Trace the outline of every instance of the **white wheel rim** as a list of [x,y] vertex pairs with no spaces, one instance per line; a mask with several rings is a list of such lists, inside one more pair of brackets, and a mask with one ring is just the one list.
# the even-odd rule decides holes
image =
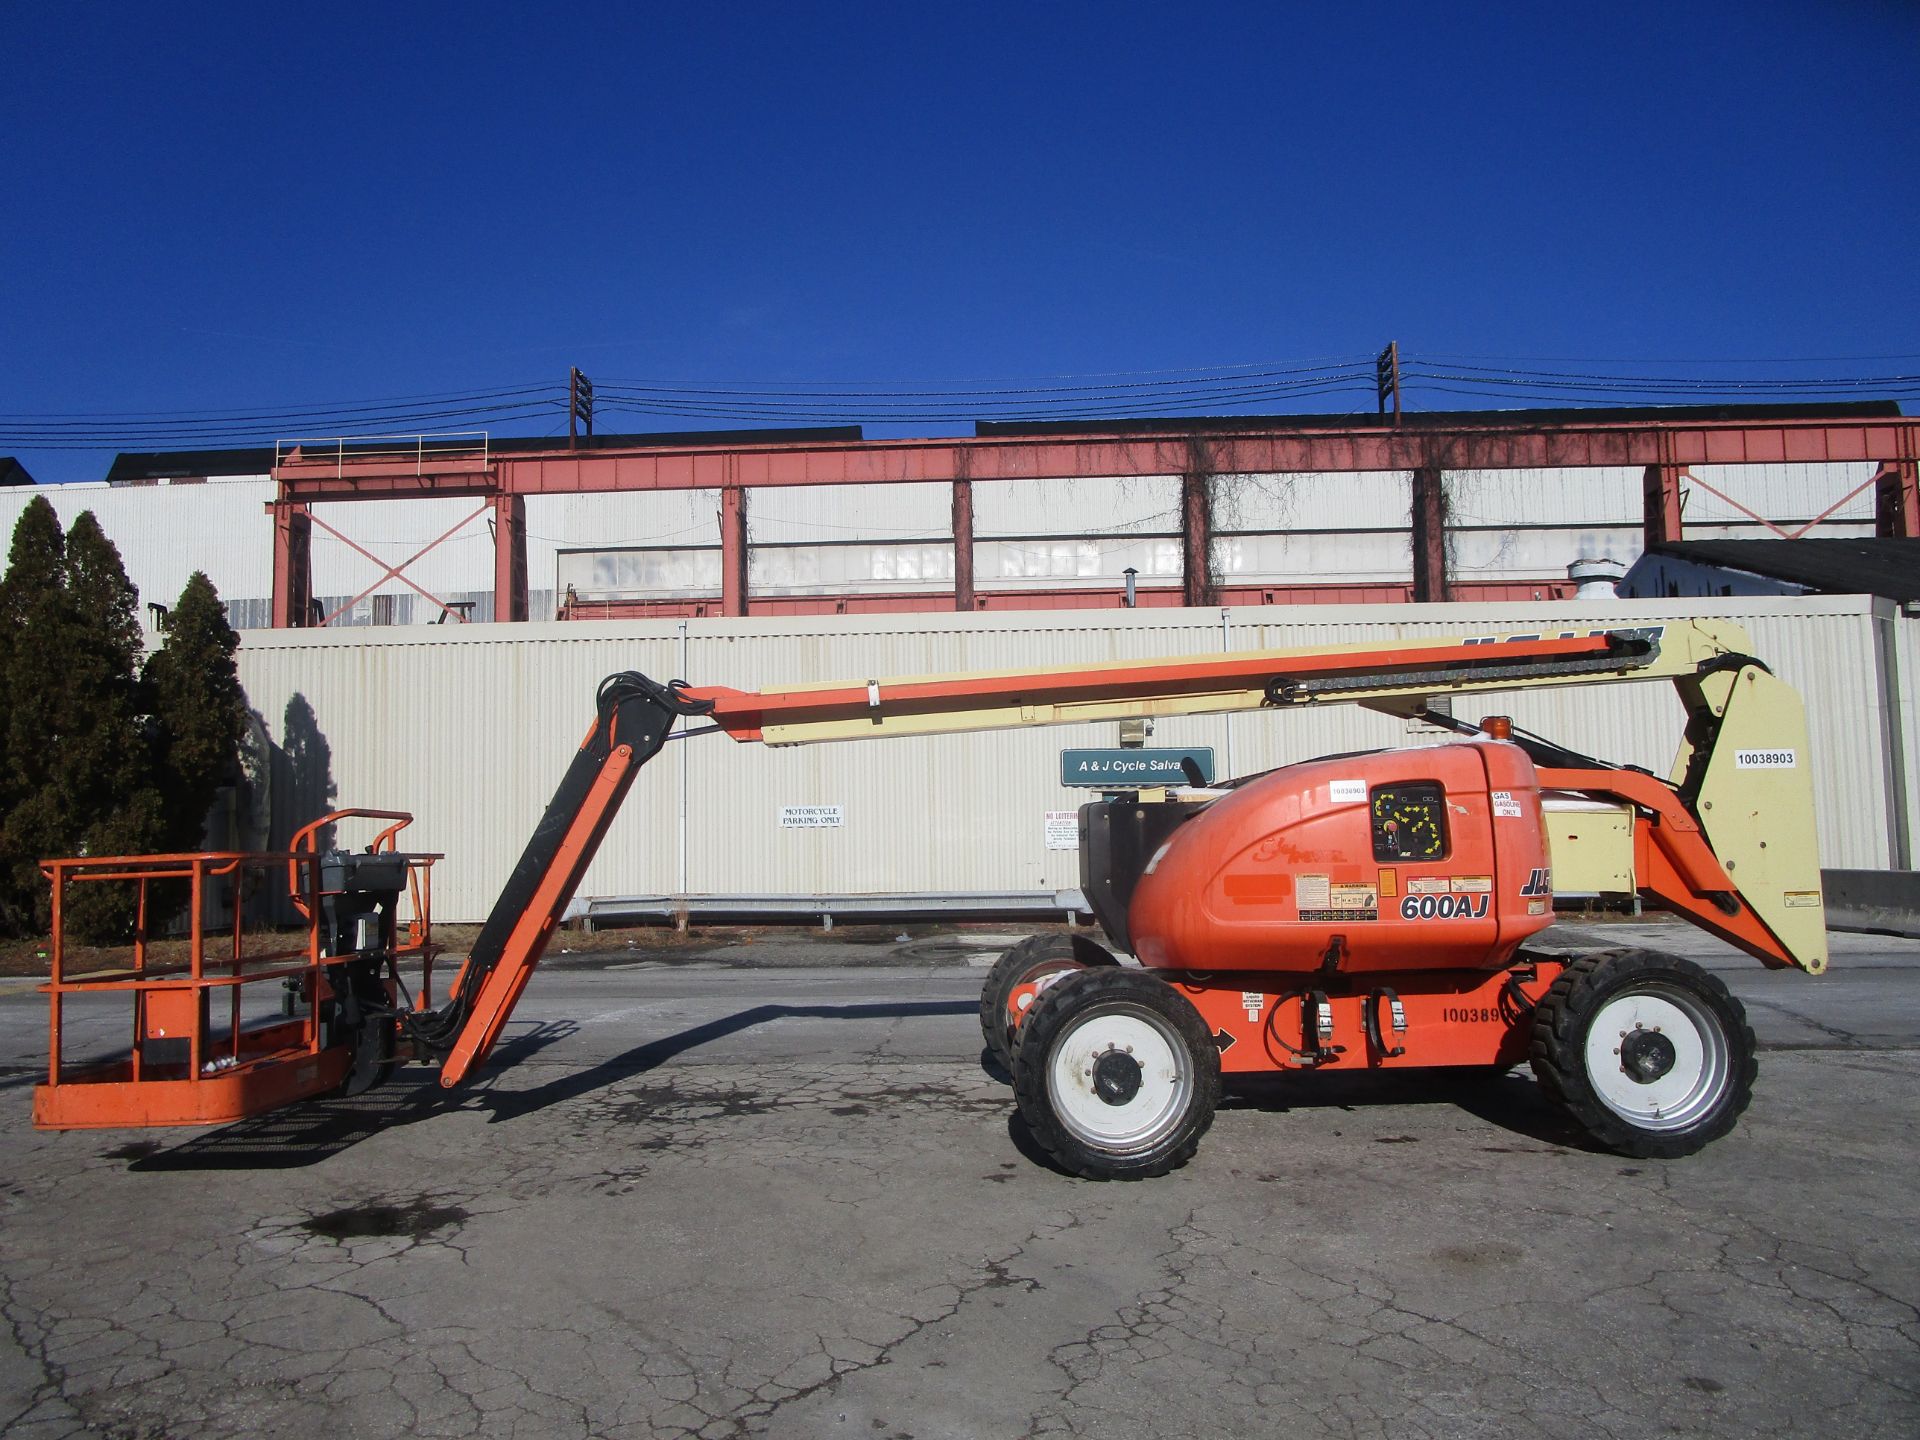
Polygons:
[[[1092,1012],[1070,1025],[1056,1040],[1047,1061],[1047,1087],[1053,1110],[1063,1127],[1079,1142],[1112,1154],[1149,1150],[1179,1124],[1191,1103],[1196,1080],[1183,1042],[1164,1018],[1144,1007],[1115,1007]],[[1096,1064],[1110,1051],[1129,1057],[1139,1067],[1138,1090],[1120,1104],[1098,1094],[1094,1081]]]
[[[1596,1014],[1587,1032],[1584,1058],[1587,1074],[1600,1101],[1611,1111],[1642,1130],[1666,1132],[1684,1130],[1700,1122],[1722,1102],[1731,1078],[1731,1057],[1727,1038],[1717,1017],[1694,995],[1676,987],[1650,986],[1611,998]],[[1672,1048],[1672,1063],[1657,1077],[1646,1081],[1630,1072],[1622,1049],[1631,1057],[1633,1046],[1657,1045],[1662,1037]]]

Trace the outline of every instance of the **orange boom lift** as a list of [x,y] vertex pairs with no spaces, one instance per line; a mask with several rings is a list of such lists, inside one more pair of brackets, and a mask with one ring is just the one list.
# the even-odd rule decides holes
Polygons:
[[[1531,1064],[1548,1094],[1601,1142],[1632,1155],[1686,1155],[1726,1132],[1748,1102],[1756,1063],[1744,1011],[1717,978],[1681,958],[1632,950],[1571,959],[1527,948],[1551,922],[1555,867],[1626,875],[1646,903],[1673,911],[1770,965],[1822,971],[1825,941],[1804,718],[1798,697],[1747,652],[1747,636],[1730,623],[1694,621],[1586,634],[1499,634],[748,691],[614,674],[599,687],[596,717],[442,1005],[404,994],[397,958],[433,954],[419,879],[435,857],[399,855],[389,828],[366,855],[304,854],[289,875],[309,890],[310,948],[293,989],[306,1009],[298,1054],[232,1041],[232,1069],[255,1078],[222,1109],[141,1104],[142,1067],[63,1075],[59,1054],[60,998],[86,979],[54,976],[54,1065],[36,1098],[36,1122],[47,1126],[199,1122],[285,1103],[336,1084],[373,1084],[400,1058],[435,1061],[452,1087],[486,1060],[638,771],[690,716],[737,740],[788,744],[1125,718],[1352,703],[1454,729],[1450,742],[1305,761],[1220,783],[1112,793],[1080,809],[1082,885],[1111,947],[1081,936],[1033,936],[999,958],[981,995],[982,1034],[1013,1075],[1016,1102],[1034,1135],[1066,1169],[1098,1179],[1155,1176],[1186,1161],[1210,1122],[1223,1075]],[[1671,681],[1689,717],[1672,772],[1666,777],[1581,756],[1494,717],[1469,726],[1431,707],[1435,696],[1650,680]],[[415,901],[404,944],[395,917],[403,888]]]

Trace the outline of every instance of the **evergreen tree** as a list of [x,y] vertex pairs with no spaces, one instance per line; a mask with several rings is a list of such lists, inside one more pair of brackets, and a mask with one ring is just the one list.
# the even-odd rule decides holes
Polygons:
[[62,732],[68,677],[64,661],[69,615],[66,593],[65,539],[57,514],[45,496],[35,496],[24,509],[13,533],[6,576],[0,582],[0,757],[0,923],[15,934],[46,922],[46,885],[38,870],[39,859],[72,853],[65,806],[54,785],[55,758]]
[[[80,853],[97,855],[145,853],[161,848],[163,809],[141,715],[143,707],[137,668],[144,646],[138,615],[138,594],[125,572],[117,550],[89,510],[76,519],[67,537],[67,700],[54,766],[54,788],[67,809],[67,821]],[[132,926],[132,886],[91,885],[75,889],[71,909],[76,935],[103,940],[115,937]]]
[[240,742],[246,727],[247,707],[234,659],[239,642],[210,579],[196,570],[168,616],[163,645],[148,659],[143,678],[155,725],[156,780],[163,808],[163,849],[190,850],[200,847],[207,815],[218,788],[236,777]]
[[[138,596],[115,548],[90,511],[79,516],[65,535],[52,505],[42,495],[28,503],[15,529],[6,575],[0,579],[0,889],[0,928],[17,934],[49,925],[49,895],[37,863],[44,858],[197,850],[215,790],[233,777],[247,713],[233,658],[238,642],[211,583],[199,572],[190,579],[170,619],[166,641],[144,667]],[[119,882],[77,886],[68,892],[70,931],[77,939],[122,939],[134,923],[135,887]],[[161,924],[184,897],[158,886],[150,896],[149,921]]]

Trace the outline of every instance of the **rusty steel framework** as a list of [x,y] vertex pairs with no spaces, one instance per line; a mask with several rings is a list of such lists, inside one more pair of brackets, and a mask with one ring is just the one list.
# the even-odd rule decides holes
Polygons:
[[[956,584],[947,602],[960,611],[989,607],[973,572],[973,486],[1021,479],[1180,476],[1184,585],[1154,602],[1193,605],[1329,598],[1526,598],[1509,585],[1457,586],[1447,573],[1445,471],[1643,467],[1644,525],[1648,545],[1682,538],[1681,483],[1704,485],[1690,467],[1750,463],[1878,462],[1875,474],[1811,523],[1791,532],[1747,510],[1781,536],[1798,535],[1871,486],[1879,535],[1920,538],[1920,423],[1880,404],[1706,414],[1691,412],[1576,415],[1516,412],[1234,423],[1116,423],[1111,430],[1038,430],[933,439],[789,439],[693,443],[652,436],[620,448],[487,449],[292,444],[276,454],[273,624],[281,629],[312,624],[311,507],[320,502],[469,497],[489,511],[495,542],[495,618],[527,620],[526,499],[541,495],[699,489],[719,490],[722,588],[718,604],[686,602],[675,613],[749,614],[746,491],[759,487],[943,482],[951,485]],[[1297,586],[1216,587],[1210,575],[1211,481],[1218,475],[1403,471],[1412,474],[1413,573],[1410,590],[1377,597],[1365,588],[1334,596]],[[753,610],[926,608],[929,598],[852,597],[754,604]],[[1064,591],[1000,600],[1027,608],[1115,605],[1113,593]],[[425,549],[382,575],[398,577]]]

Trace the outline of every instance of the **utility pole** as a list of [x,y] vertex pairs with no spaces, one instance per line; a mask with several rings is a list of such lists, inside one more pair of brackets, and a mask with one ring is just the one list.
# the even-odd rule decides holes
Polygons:
[[576,448],[580,427],[584,425],[584,433],[591,438],[593,434],[593,384],[577,367],[570,367],[568,408],[569,414],[569,448]]
[[1376,383],[1380,414],[1385,415],[1389,395],[1391,395],[1394,422],[1397,426],[1401,420],[1402,410],[1398,346],[1397,341],[1389,343],[1376,359]]

